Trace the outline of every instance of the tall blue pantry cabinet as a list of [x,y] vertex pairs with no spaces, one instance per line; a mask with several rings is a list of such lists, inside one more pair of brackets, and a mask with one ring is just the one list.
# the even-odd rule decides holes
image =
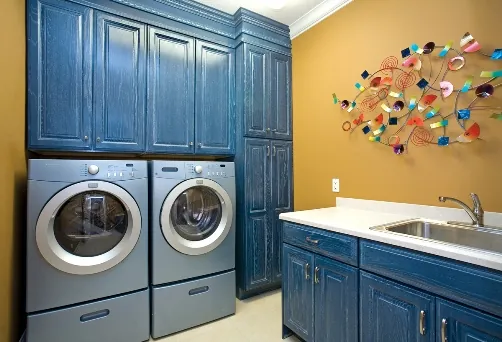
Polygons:
[[[243,299],[281,286],[282,226],[278,218],[279,213],[293,211],[293,181],[291,71],[291,55],[289,38],[279,43],[274,44],[256,39],[246,41],[247,36],[243,34],[244,42],[237,46],[236,58],[237,120],[236,156],[237,184],[237,218],[238,238],[237,247],[237,296]],[[289,37],[288,27],[270,22],[275,32],[285,37]]]

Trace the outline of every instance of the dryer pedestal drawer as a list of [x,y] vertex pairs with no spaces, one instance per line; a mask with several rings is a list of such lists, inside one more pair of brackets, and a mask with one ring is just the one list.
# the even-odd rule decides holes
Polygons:
[[99,341],[114,342],[137,342],[149,340],[149,289],[142,291],[109,299],[52,311],[29,315],[27,319],[27,342],[95,342]]
[[236,308],[235,289],[235,271],[230,271],[225,273],[211,276],[191,281],[154,288],[152,290],[152,337],[156,338],[164,336],[221,318],[235,313]]

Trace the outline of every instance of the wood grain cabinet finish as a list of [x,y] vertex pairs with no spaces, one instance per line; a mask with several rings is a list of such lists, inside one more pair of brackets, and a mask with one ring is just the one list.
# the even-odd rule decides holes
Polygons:
[[28,112],[27,123],[28,147],[34,149],[91,150],[92,87],[92,49],[93,45],[92,28],[92,10],[77,4],[60,0],[47,0],[41,1],[29,0],[27,9],[28,89]]
[[361,271],[360,276],[360,296],[361,318],[360,324],[361,342],[387,342],[391,341],[410,342],[435,342],[434,320],[435,316],[435,297],[430,295],[380,277]]
[[314,254],[292,246],[285,245],[283,249],[283,254],[284,266],[283,275],[284,279],[282,292],[284,300],[283,317],[285,324],[304,340],[308,342],[314,342]]
[[197,154],[221,155],[228,155],[235,154],[235,113],[234,109],[235,87],[235,50],[205,42],[197,41],[196,46],[196,95],[195,118],[195,135],[196,145],[195,150]]
[[291,67],[291,57],[248,44],[244,44],[244,51],[244,129],[244,135],[250,137],[277,139],[292,140],[292,128]]
[[94,75],[94,119],[95,151],[105,151],[140,152],[145,150],[144,128],[145,124],[146,73],[146,25],[101,12],[96,12],[96,28],[95,32],[96,48],[96,53]]
[[491,316],[476,310],[471,309],[442,299],[437,299],[436,306],[436,331],[437,341],[442,342],[502,342],[502,319]]
[[195,39],[157,28],[149,27],[149,53],[147,119],[147,151],[155,153],[171,153],[190,154],[194,152],[194,145],[195,137],[194,133],[195,83]]

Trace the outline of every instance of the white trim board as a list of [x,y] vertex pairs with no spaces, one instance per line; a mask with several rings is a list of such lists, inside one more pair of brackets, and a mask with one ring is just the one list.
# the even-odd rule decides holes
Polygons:
[[325,0],[290,25],[290,33],[291,39],[293,39],[323,20],[353,1],[354,0]]

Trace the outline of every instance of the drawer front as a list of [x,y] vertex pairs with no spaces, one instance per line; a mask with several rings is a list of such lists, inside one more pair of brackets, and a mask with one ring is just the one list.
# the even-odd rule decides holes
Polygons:
[[289,244],[297,246],[318,253],[354,266],[358,266],[358,239],[354,237],[348,236],[342,234],[334,233],[315,228],[310,227],[288,222],[283,222],[283,241]]
[[235,271],[231,271],[225,273],[176,284],[153,288],[152,293],[152,338],[158,338],[164,336],[221,318],[235,313],[236,308],[235,295]]
[[402,282],[473,307],[502,317],[502,297],[500,293],[502,286],[502,272],[493,271],[489,269],[458,262],[448,259],[379,243],[361,240],[360,247],[360,268],[364,269]]
[[143,291],[108,299],[62,309],[30,315],[27,320],[27,341],[34,342],[95,342],[99,341],[116,342],[136,342],[149,340],[150,327],[149,290]]

